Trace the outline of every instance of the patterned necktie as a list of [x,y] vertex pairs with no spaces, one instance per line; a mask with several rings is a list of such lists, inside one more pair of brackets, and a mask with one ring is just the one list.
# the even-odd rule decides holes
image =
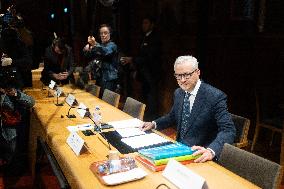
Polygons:
[[187,129],[189,119],[190,115],[190,103],[189,98],[191,94],[187,92],[186,93],[184,97],[183,108],[182,115],[182,119],[180,133],[180,139],[184,137]]

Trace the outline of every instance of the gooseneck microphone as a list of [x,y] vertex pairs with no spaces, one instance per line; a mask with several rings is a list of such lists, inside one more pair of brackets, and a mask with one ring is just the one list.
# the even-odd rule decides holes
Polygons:
[[75,118],[77,117],[73,114],[69,115],[71,114],[69,114],[71,109],[76,107],[72,106],[70,106],[70,107],[66,116],[69,118]]
[[109,142],[102,131],[100,125],[99,127],[91,117],[90,114],[86,116],[94,123],[94,131],[98,132],[106,141],[108,144],[108,149],[111,150],[110,143]]

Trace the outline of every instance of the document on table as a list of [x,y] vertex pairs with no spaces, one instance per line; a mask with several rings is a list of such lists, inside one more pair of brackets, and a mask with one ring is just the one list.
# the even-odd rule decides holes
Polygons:
[[115,130],[116,129],[129,128],[137,128],[143,124],[143,121],[140,120],[136,118],[132,118],[134,119],[130,119],[117,121],[108,122],[108,124],[113,126]]
[[135,149],[140,148],[147,146],[169,142],[167,139],[155,133],[149,133],[151,134],[147,134],[136,136],[121,139],[121,141],[128,145],[129,146]]
[[146,134],[145,132],[140,130],[140,128],[125,128],[121,129],[116,129],[116,131],[120,134],[122,138],[134,136],[138,135],[142,135]]
[[116,131],[120,134],[122,138],[139,135],[143,135],[146,134],[145,132],[140,130],[139,125],[140,127],[143,123],[142,121],[136,118],[132,119],[122,120],[118,121],[108,122],[108,124],[113,126]]
[[87,124],[82,124],[74,126],[68,126],[67,128],[70,132],[74,132],[86,130],[92,129],[95,127],[89,123]]

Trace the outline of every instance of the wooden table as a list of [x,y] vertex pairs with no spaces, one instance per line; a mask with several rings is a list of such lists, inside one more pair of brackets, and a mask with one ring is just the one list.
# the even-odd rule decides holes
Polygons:
[[[80,131],[79,134],[86,142],[89,147],[89,151],[77,157],[66,143],[69,132],[66,128],[67,126],[85,123],[90,123],[90,119],[86,118],[82,119],[75,113],[76,109],[70,110],[78,117],[74,119],[70,119],[65,116],[67,114],[69,107],[66,103],[62,106],[55,106],[52,102],[41,99],[36,102],[31,119],[30,152],[30,160],[34,162],[36,138],[38,136],[43,137],[47,142],[58,162],[71,187],[75,188],[92,189],[109,188],[101,183],[89,169],[90,163],[101,160],[105,160],[109,152],[108,148],[101,142],[102,138],[98,135],[88,136],[84,136]],[[227,189],[258,188],[257,186],[227,170],[214,162],[208,162],[204,163],[190,163],[187,167],[205,178],[210,189]],[[103,119],[104,122],[127,119],[132,117],[123,112],[86,92],[77,89],[73,89],[67,86],[62,89],[67,93],[72,92],[78,101],[83,103],[89,107],[91,112],[97,104],[101,107]],[[153,172],[145,168],[137,162],[148,174],[146,177],[140,180],[115,186],[115,188],[120,189],[128,188],[145,189],[156,188],[159,184],[164,183],[168,185],[171,189],[177,188],[161,175],[162,172]]]

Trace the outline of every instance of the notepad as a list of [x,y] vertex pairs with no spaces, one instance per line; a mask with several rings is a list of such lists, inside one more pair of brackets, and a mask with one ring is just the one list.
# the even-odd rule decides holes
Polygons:
[[155,133],[151,133],[149,134],[148,134],[136,136],[121,139],[121,141],[128,145],[129,146],[135,149],[142,148],[148,146],[169,142],[169,140]]

